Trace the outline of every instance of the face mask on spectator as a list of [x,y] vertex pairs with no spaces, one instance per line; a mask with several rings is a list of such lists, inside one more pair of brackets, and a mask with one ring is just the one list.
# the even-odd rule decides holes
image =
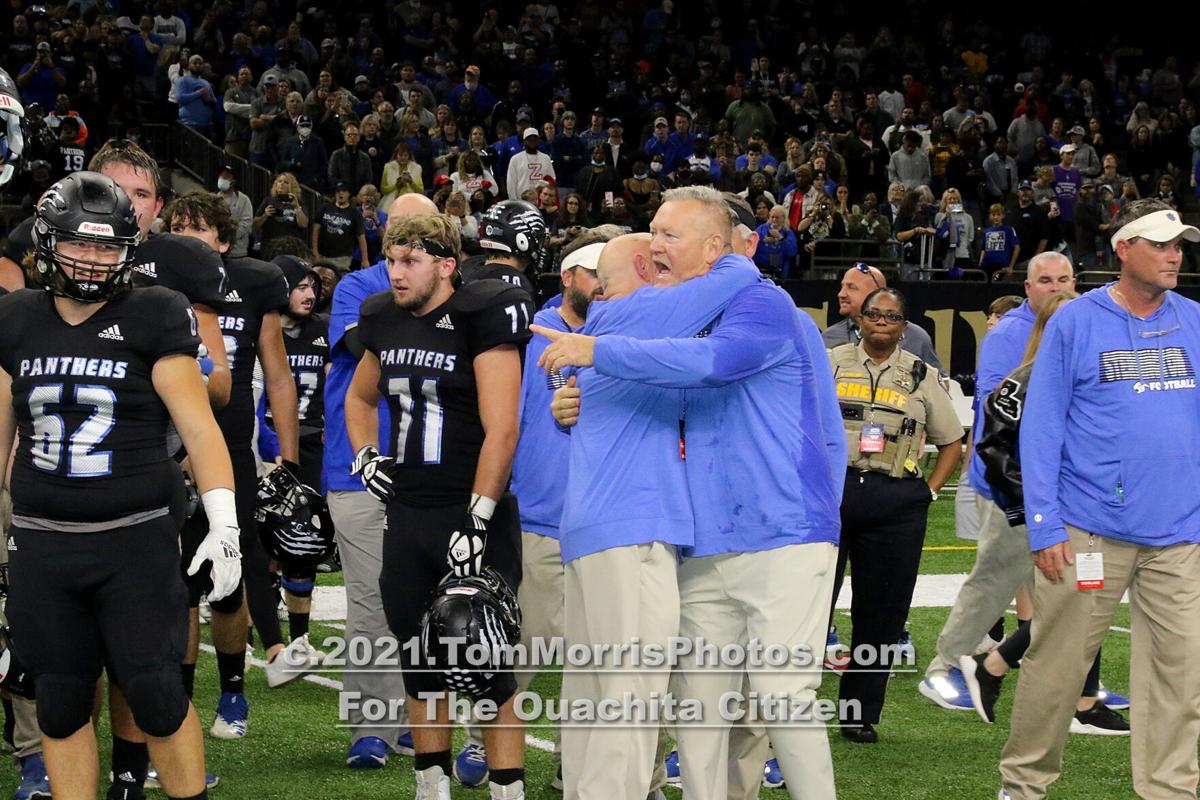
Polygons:
[[219,178],[217,182],[217,186],[220,191],[224,192],[229,191],[232,185],[232,181],[228,179],[224,178]]

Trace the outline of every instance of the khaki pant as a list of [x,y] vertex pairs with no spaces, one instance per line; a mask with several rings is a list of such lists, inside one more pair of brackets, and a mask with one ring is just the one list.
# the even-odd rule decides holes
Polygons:
[[[787,546],[767,551],[689,559],[680,566],[680,637],[722,646],[733,642],[744,645],[755,639],[764,646],[779,644],[792,648],[806,644],[815,660],[810,666],[775,669],[760,667],[748,674],[750,686],[759,696],[787,697],[791,702],[812,703],[821,682],[821,667],[838,548],[828,542]],[[706,727],[721,722],[721,697],[742,687],[743,669],[687,663],[686,658],[672,678],[676,697],[699,700],[704,708],[704,726],[677,723],[676,728],[685,798],[689,800],[723,800],[727,797],[730,727]],[[823,724],[782,721],[765,723],[792,798],[826,799],[835,797],[834,779],[827,734]]]
[[[642,645],[657,644],[664,648],[679,631],[679,601],[675,547],[659,542],[614,548],[573,560],[565,566],[564,600],[566,645],[630,644],[636,637]],[[626,721],[615,723],[572,723],[561,730],[565,800],[643,800],[649,792],[659,738],[659,726],[649,722],[633,726]],[[667,668],[629,667],[618,672],[599,672],[619,666],[611,653],[582,667],[565,665],[561,697],[565,702],[610,699],[664,697],[670,684]]]
[[961,587],[949,616],[938,638],[937,653],[926,670],[926,676],[945,675],[950,667],[957,667],[959,656],[973,654],[982,638],[1005,612],[1018,590],[1032,582],[1033,569],[1025,526],[1010,527],[1003,512],[994,502],[976,495],[979,523],[978,550],[972,571]]
[[[737,721],[731,726],[729,735],[728,772],[728,800],[757,800],[764,775],[764,764],[772,755],[766,727],[760,722]],[[747,697],[752,690],[749,675],[745,675],[742,682],[741,693]]]
[[1198,777],[1197,744],[1200,733],[1200,573],[1200,546],[1144,547],[1108,539],[1068,526],[1071,546],[1077,555],[1091,549],[1103,554],[1105,587],[1097,590],[1078,590],[1074,566],[1067,568],[1064,582],[1050,583],[1038,572],[1033,588],[1034,616],[1031,645],[1024,657],[1014,703],[1010,734],[999,763],[1003,786],[1015,800],[1040,800],[1061,772],[1063,753],[1078,693],[1126,588],[1131,599],[1131,748],[1134,791],[1144,800],[1179,800],[1196,797]]
[[[522,530],[522,580],[518,592],[518,601],[522,612],[521,643],[531,656],[539,649],[533,643],[535,639],[543,640],[547,649],[554,639],[563,637],[564,597],[564,571],[559,540],[552,537]],[[516,672],[518,693],[526,691],[537,673],[535,669]],[[556,743],[556,754],[561,754],[561,743]]]

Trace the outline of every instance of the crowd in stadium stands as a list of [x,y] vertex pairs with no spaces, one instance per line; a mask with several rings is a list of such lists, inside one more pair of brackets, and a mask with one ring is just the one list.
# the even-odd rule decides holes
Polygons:
[[[595,223],[645,230],[666,188],[703,182],[745,196],[760,222],[758,264],[782,278],[803,274],[822,238],[857,240],[849,253],[899,263],[1006,276],[1044,249],[1061,249],[1081,267],[1111,266],[1106,230],[1115,211],[1131,198],[1155,196],[1190,212],[1200,138],[1195,100],[1200,88],[1200,62],[1183,75],[1175,54],[1111,45],[1101,58],[1085,58],[1066,34],[1034,24],[1012,29],[933,16],[939,22],[907,33],[835,12],[826,25],[803,9],[789,17],[774,3],[746,16],[711,2],[689,7],[673,3],[440,5],[419,0],[391,3],[189,2],[185,0],[109,3],[71,2],[0,10],[5,64],[18,83],[31,120],[28,168],[11,187],[27,206],[48,183],[84,165],[94,147],[112,134],[144,139],[142,123],[177,121],[280,177],[331,196],[344,189],[366,232],[379,229],[378,209],[400,192],[422,191],[460,222],[467,250],[474,250],[480,213],[498,199],[520,196],[544,211],[557,247]],[[255,212],[254,249],[281,231],[276,214],[291,208],[285,193],[264,200]],[[354,235],[335,257],[356,267],[365,260]],[[320,238],[289,211],[282,233]]]

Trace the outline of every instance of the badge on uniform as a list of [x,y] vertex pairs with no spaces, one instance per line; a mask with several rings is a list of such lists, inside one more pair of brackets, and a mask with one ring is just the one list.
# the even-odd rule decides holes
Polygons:
[[1081,590],[1094,590],[1104,588],[1104,574],[1102,553],[1094,552],[1076,554],[1077,587]]
[[878,423],[865,423],[861,429],[859,447],[859,452],[865,454],[883,453],[885,444],[885,430],[883,425]]

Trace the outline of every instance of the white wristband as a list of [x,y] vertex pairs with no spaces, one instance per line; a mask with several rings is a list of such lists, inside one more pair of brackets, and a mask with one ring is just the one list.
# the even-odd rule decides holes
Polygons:
[[235,498],[233,490],[225,488],[216,488],[204,492],[201,497],[204,508],[209,521],[210,529],[221,527],[238,528]]
[[468,511],[486,521],[490,521],[497,505],[497,501],[476,493],[472,493]]

